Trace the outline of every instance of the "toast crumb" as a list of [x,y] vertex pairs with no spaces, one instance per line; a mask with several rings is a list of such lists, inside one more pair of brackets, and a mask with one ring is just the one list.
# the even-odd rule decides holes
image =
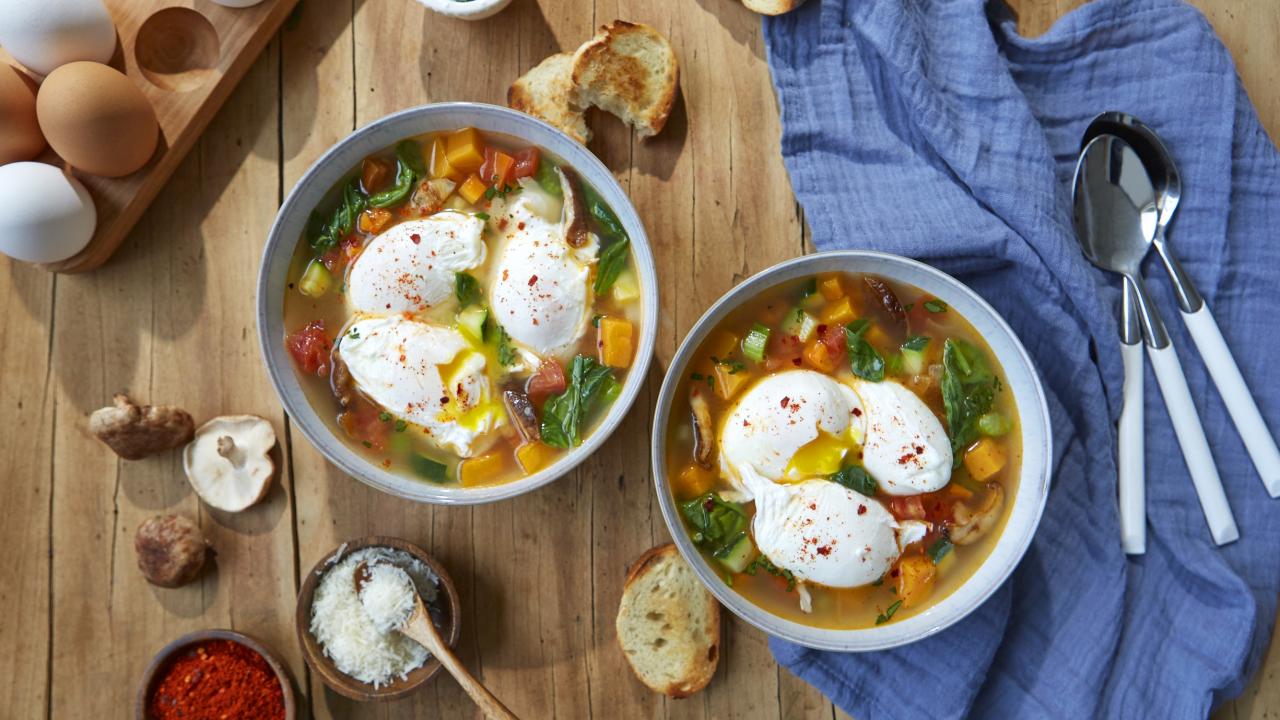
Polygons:
[[674,698],[687,697],[705,688],[714,675],[719,659],[720,607],[672,543],[649,549],[636,561],[628,572],[616,622],[616,629],[619,646],[638,679],[650,689]]
[[573,57],[572,82],[576,92],[572,100],[577,107],[595,106],[615,115],[633,127],[641,138],[651,137],[663,129],[672,110],[678,88],[678,63],[669,41],[655,29],[645,24],[617,20],[600,29],[596,36],[578,48]]
[[515,81],[508,90],[507,99],[508,106],[547,121],[584,145],[590,140],[591,132],[586,123],[584,113],[572,104],[574,91],[572,80],[573,55],[569,53],[560,53],[548,57]]

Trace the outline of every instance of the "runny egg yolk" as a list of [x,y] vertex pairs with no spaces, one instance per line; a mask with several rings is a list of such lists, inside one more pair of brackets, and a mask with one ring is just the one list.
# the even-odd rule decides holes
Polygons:
[[477,356],[484,358],[484,354],[470,350],[461,351],[448,363],[437,366],[448,402],[443,403],[437,418],[441,423],[452,422],[465,429],[475,431],[494,426],[493,421],[486,426],[485,420],[500,418],[504,410],[494,397],[482,397],[483,388],[477,381],[475,370]]
[[845,458],[855,453],[861,443],[861,431],[851,424],[849,431],[838,435],[820,431],[817,437],[797,450],[786,467],[784,477],[791,480],[800,480],[830,475],[839,471],[843,466]]

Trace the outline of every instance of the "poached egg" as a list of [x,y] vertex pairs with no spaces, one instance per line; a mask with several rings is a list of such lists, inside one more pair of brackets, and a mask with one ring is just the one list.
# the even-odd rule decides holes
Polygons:
[[858,380],[854,386],[865,412],[861,419],[865,426],[864,439],[861,451],[863,465],[886,494],[898,496],[913,495],[941,490],[949,482],[953,464],[953,455],[949,438],[941,422],[923,401],[906,387],[895,381],[870,382]]
[[484,222],[474,215],[453,211],[443,211],[424,219],[398,223],[369,242],[350,268],[346,281],[346,296],[354,311],[376,314],[427,313],[443,308],[442,313],[455,309],[455,274],[480,266],[485,261],[486,247],[482,237]]
[[591,233],[583,246],[574,248],[567,241],[567,218],[553,221],[546,218],[546,194],[534,184],[525,183],[522,192],[500,206],[495,201],[489,225],[496,230],[495,247],[498,257],[488,282],[492,315],[521,350],[537,357],[526,358],[526,364],[536,368],[538,358],[567,356],[589,327],[592,302],[591,272],[599,250],[598,239]]
[[486,356],[472,347],[458,331],[396,316],[359,320],[348,326],[339,343],[338,352],[356,386],[372,400],[394,416],[419,426],[437,445],[465,458],[483,452],[495,437],[493,431],[507,422],[505,412],[486,372]]

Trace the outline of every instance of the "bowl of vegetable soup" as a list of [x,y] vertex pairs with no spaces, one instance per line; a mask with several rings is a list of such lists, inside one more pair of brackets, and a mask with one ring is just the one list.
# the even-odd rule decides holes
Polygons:
[[655,411],[652,453],[656,489],[665,520],[681,552],[722,604],[765,632],[806,646],[839,651],[868,651],[904,645],[944,629],[974,610],[1007,578],[1031,542],[1047,496],[1052,451],[1047,407],[1035,368],[1018,339],[997,312],[959,281],[927,265],[902,257],[875,252],[843,251],[810,255],[775,266],[738,285],[708,310],[684,339],[668,370]]
[[330,149],[307,170],[284,202],[268,237],[258,278],[258,335],[271,380],[294,424],[334,465],[372,486],[405,499],[446,504],[486,503],[527,492],[560,477],[602,444],[632,405],[644,380],[656,337],[657,287],[652,256],[640,218],[611,174],[587,149],[546,123],[503,107],[452,102],[407,109],[362,127]]

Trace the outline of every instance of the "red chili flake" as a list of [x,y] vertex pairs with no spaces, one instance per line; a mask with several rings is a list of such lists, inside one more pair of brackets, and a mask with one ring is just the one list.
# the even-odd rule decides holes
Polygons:
[[780,403],[781,408],[786,409],[790,402],[789,396],[784,396],[781,400],[781,405]]
[[442,396],[440,400],[440,404],[442,405],[446,405],[449,401],[449,400],[448,396]]
[[520,222],[517,226],[519,230],[524,230],[525,228],[525,224],[524,222]]
[[852,412],[855,417],[860,417],[862,414],[862,409],[856,407],[852,409]]
[[890,576],[896,578],[899,576],[899,568],[895,568],[890,572]]
[[828,546],[824,546],[817,548],[817,553],[820,555],[825,557],[830,555],[832,549]]
[[502,278],[505,282],[508,279],[509,275],[509,271],[506,269],[504,269],[502,274]]
[[802,365],[802,359],[799,357],[795,357],[797,358],[793,358],[792,362],[794,366],[799,367]]
[[824,334],[828,326],[825,324],[819,324],[816,329],[816,334],[820,335]]
[[402,363],[406,361],[406,356],[402,353],[399,357],[399,361],[402,362]]
[[916,445],[918,446],[914,446],[914,451],[915,449],[916,454],[923,454],[924,450],[924,447],[920,446]]
[[750,427],[750,425],[749,421],[745,420],[743,422],[743,426],[746,427]]
[[858,506],[857,513],[859,515],[864,515],[867,511],[867,507],[861,504]]
[[899,465],[905,465],[912,460],[916,456],[912,453],[908,453],[901,456],[897,461]]
[[508,218],[503,218],[499,221],[498,226],[500,230],[505,230],[508,225]]
[[421,240],[420,234],[414,233],[409,236],[411,241],[415,244],[419,244]]
[[531,287],[536,284],[537,280],[538,279],[536,273],[535,275],[531,275],[531,276],[528,281],[528,285]]

